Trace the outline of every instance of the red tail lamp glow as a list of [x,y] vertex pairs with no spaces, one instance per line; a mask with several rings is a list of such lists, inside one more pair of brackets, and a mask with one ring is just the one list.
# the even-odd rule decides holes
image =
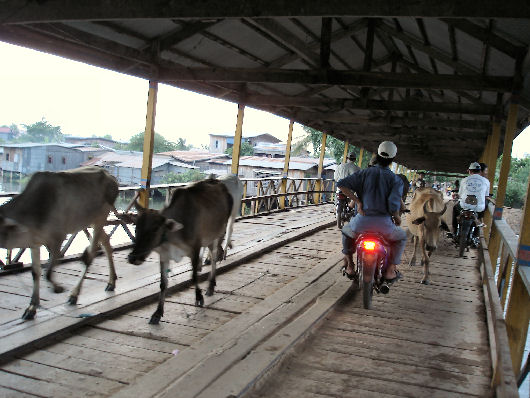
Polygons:
[[363,248],[366,250],[371,251],[375,250],[376,244],[376,242],[372,241],[363,241]]

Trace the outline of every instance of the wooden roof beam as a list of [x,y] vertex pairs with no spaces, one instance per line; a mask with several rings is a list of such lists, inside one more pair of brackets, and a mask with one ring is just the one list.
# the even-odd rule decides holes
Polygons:
[[186,68],[175,64],[174,68],[160,66],[157,79],[161,81],[198,80],[208,81],[283,83],[295,84],[330,85],[338,85],[364,87],[388,87],[444,89],[507,92],[511,91],[513,86],[513,78],[506,76],[485,77],[478,75],[436,75],[420,73],[409,74],[403,73],[343,71],[337,70],[316,70],[282,69],[210,68]]
[[505,0],[501,2],[494,0],[483,0],[478,7],[474,2],[464,2],[460,0],[448,0],[433,2],[420,2],[416,0],[347,1],[341,0],[330,0],[323,2],[295,0],[288,2],[281,0],[269,0],[240,3],[232,0],[204,0],[200,2],[167,1],[162,3],[158,2],[147,2],[143,0],[128,0],[124,6],[119,7],[107,0],[93,0],[85,2],[73,2],[69,0],[49,0],[45,2],[29,2],[25,0],[3,0],[0,10],[0,20],[7,23],[53,22],[71,20],[79,21],[86,20],[102,20],[163,18],[181,19],[241,18],[280,17],[304,17],[369,16],[373,17],[388,16],[402,16],[464,18],[530,18],[530,4],[516,0]]
[[248,94],[247,97],[248,104],[261,105],[270,105],[296,107],[314,107],[325,106],[335,110],[346,109],[351,109],[397,111],[426,112],[455,113],[485,115],[493,115],[496,109],[496,105],[488,105],[462,104],[447,102],[420,102],[411,100],[407,101],[375,100],[371,100],[344,98],[338,98],[326,99],[314,97],[294,96],[278,96],[270,95]]
[[465,19],[459,19],[441,18],[441,20],[447,24],[452,29],[457,29],[487,44],[501,52],[515,59],[526,54],[528,49],[526,45],[515,43],[500,36],[479,25]]

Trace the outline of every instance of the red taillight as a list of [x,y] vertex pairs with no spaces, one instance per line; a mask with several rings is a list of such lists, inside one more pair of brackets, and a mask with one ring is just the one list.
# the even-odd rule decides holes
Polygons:
[[370,251],[374,251],[376,246],[376,242],[374,241],[365,240],[364,242],[363,240],[363,248],[366,250]]

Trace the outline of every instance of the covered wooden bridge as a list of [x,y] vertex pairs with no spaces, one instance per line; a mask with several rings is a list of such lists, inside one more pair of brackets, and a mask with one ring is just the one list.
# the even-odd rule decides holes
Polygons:
[[[88,2],[4,0],[0,9],[0,40],[148,79],[149,87],[145,136],[142,199],[147,206],[158,83],[165,83],[238,103],[232,170],[237,175],[245,105],[286,117],[287,150],[284,173],[275,192],[248,199],[244,203],[275,199],[281,209],[293,204],[295,185],[289,183],[289,151],[294,121],[324,131],[322,153],[328,134],[372,153],[383,139],[397,143],[399,169],[413,177],[415,171],[464,172],[470,162],[479,159],[493,167],[502,153],[496,208],[489,209],[482,247],[464,260],[454,258],[454,250],[449,246],[442,250],[434,266],[438,282],[429,287],[418,286],[413,269],[388,297],[378,297],[375,312],[361,311],[337,271],[338,231],[329,228],[332,206],[312,206],[270,216],[265,224],[281,226],[285,213],[306,223],[297,234],[268,246],[248,242],[249,257],[235,253],[226,266],[234,270],[221,297],[203,311],[192,308],[187,290],[181,290],[175,299],[174,320],[158,330],[148,327],[143,318],[157,283],[153,273],[142,282],[129,282],[126,295],[89,299],[86,308],[54,310],[31,324],[16,322],[9,311],[18,304],[3,304],[1,394],[37,396],[85,395],[198,396],[300,396],[336,396],[435,395],[516,396],[530,313],[528,282],[530,259],[530,206],[526,206],[521,231],[511,231],[502,217],[513,139],[527,126],[530,109],[529,69],[530,5],[526,1],[441,2],[393,1],[363,2],[255,1],[147,2],[133,0],[116,3],[96,0]],[[312,202],[320,203],[328,189],[320,178],[300,195],[315,195]],[[5,283],[2,292],[17,296],[13,282]],[[316,214],[320,212],[322,225],[310,228]],[[261,224],[262,217],[240,223]]]

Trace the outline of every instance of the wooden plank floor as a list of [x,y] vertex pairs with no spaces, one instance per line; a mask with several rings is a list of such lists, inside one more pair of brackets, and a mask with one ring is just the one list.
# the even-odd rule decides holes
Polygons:
[[[330,255],[338,255],[340,244],[335,230],[323,230],[303,239],[280,247],[217,277],[217,293],[212,297],[205,297],[205,308],[194,307],[194,290],[188,288],[167,297],[164,317],[159,325],[148,325],[148,319],[156,307],[154,303],[76,330],[65,336],[57,337],[57,343],[36,343],[34,351],[17,357],[0,367],[0,396],[79,397],[105,397],[113,394],[195,343],[254,306]],[[237,247],[251,249],[259,242],[263,242],[308,225],[326,220],[333,221],[332,206],[321,206],[240,221],[236,224],[234,236]],[[29,300],[27,295],[17,294],[17,283],[30,286],[27,273],[3,277],[2,296],[14,304],[5,305],[8,316],[1,318],[4,335],[21,332],[15,326],[31,325],[38,328],[40,318],[45,320],[56,312],[40,310],[36,321],[22,323],[17,319]],[[134,274],[135,281],[147,280],[157,274],[157,259],[154,255],[149,259],[148,272],[140,272],[141,268],[124,264],[125,253],[116,253],[121,282]],[[102,290],[106,284],[104,258],[98,258],[97,264],[91,271],[93,285],[82,292],[80,301],[100,299],[112,300],[114,296],[90,291],[96,287]],[[74,265],[67,264],[59,269],[58,281],[75,280]],[[47,300],[44,305],[57,311],[64,306],[55,296],[67,296],[46,293]],[[189,272],[189,265],[172,265],[173,272]],[[319,248],[314,241],[323,243]]]
[[[339,304],[326,318],[321,325],[271,377],[275,382],[262,381],[262,388],[248,395],[253,398],[324,397],[437,397],[490,396],[491,365],[484,305],[479,272],[475,264],[475,254],[472,250],[463,260],[456,257],[456,249],[445,240],[434,255],[431,262],[432,284],[427,286],[419,283],[422,274],[420,267],[400,266],[405,278],[393,286],[389,295],[374,295],[373,310],[363,310],[360,293]],[[407,265],[411,253],[409,244],[402,263]]]
[[[358,292],[354,292],[338,304],[282,364],[258,384],[263,387],[248,393],[252,398],[279,397],[408,397],[490,396],[491,367],[484,305],[479,274],[472,251],[465,259],[456,258],[456,249],[444,240],[432,259],[432,285],[420,285],[421,268],[402,265],[401,270],[406,277],[393,286],[389,295],[375,295],[372,311],[363,310]],[[312,282],[338,275],[341,245],[340,234],[333,226],[266,252],[218,276],[216,295],[205,298],[205,308],[194,307],[194,289],[186,288],[167,296],[165,314],[160,325],[148,325],[148,320],[157,304],[144,305],[80,328],[51,342],[36,343],[34,351],[18,356],[0,367],[0,397],[108,397],[113,395],[146,397],[164,395],[160,387],[151,391],[149,386],[161,381],[172,383],[173,369],[180,369],[182,375],[201,378],[201,371],[185,373],[190,359],[201,366],[214,366],[207,358],[214,353],[232,349],[242,330],[249,336],[251,318],[266,321],[268,314],[283,310],[293,302],[285,293],[298,287],[300,293]],[[329,205],[241,221],[236,226],[236,243],[241,250],[250,250],[258,244],[309,224],[334,219]],[[150,257],[147,271],[124,263],[126,252],[118,253],[120,277],[118,289],[138,289],[157,278],[157,257]],[[103,298],[110,301],[119,299],[119,292],[110,295],[100,292],[106,284],[104,258],[98,258],[99,268],[92,270],[92,286],[83,292],[80,301],[88,303]],[[17,293],[16,287],[0,278],[0,290],[10,304],[3,306],[9,316],[19,316],[29,299]],[[0,332],[8,336],[30,322],[8,320],[0,325]],[[55,312],[48,311],[38,316],[44,321],[66,306],[53,301],[58,295],[48,294],[50,306]],[[64,267],[58,280],[75,279],[74,267]],[[256,315],[274,295],[282,296],[272,309]],[[172,265],[172,275],[189,272],[189,264]],[[407,264],[411,254],[408,246],[402,264]],[[183,391],[183,397],[200,395]],[[237,336],[220,337],[233,331]],[[9,306],[18,304],[18,313]],[[38,318],[34,327],[39,328]]]

